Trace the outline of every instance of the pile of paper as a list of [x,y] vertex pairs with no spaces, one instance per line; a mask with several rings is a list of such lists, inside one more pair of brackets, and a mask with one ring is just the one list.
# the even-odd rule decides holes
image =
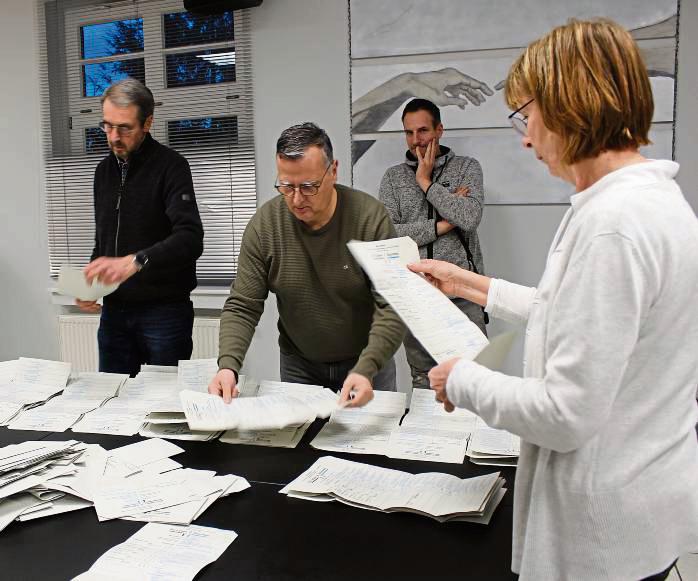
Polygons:
[[180,388],[177,380],[176,367],[172,368],[173,372],[167,368],[152,366],[143,366],[143,370],[134,378],[127,379],[118,391],[118,397],[111,399],[95,410],[86,414],[83,418],[72,427],[72,431],[120,435],[134,435],[142,428],[149,413],[162,402],[176,399]]
[[63,497],[64,493],[53,491],[45,486],[46,482],[52,479],[72,472],[75,464],[87,448],[84,444],[73,440],[64,442],[40,441],[34,442],[30,441],[4,447],[0,449],[0,531],[23,513],[49,509],[54,502]]
[[318,459],[308,470],[279,491],[292,497],[310,500],[336,500],[355,507],[386,512],[410,512],[430,517],[440,522],[455,520],[487,524],[506,491],[503,487],[504,479],[500,477],[498,472],[469,479],[461,479],[451,475],[436,473],[413,474],[350,461],[329,456]]
[[503,430],[495,429],[488,426],[482,419],[478,417],[478,422],[470,438],[466,452],[467,455],[473,463],[484,465],[509,466],[516,466],[520,450],[520,437]]
[[105,373],[83,372],[71,377],[62,394],[49,400],[44,405],[24,410],[7,425],[11,429],[63,432],[68,429],[81,419],[83,415],[103,405],[106,401],[115,396],[121,386],[129,376],[125,375]]
[[43,403],[64,389],[70,374],[70,364],[62,362],[28,358],[21,358],[15,361],[3,362],[0,368],[0,425],[5,425],[21,411]]
[[410,411],[403,419],[400,426],[396,427],[391,433],[387,448],[387,457],[462,464],[465,456],[468,440],[477,423],[478,416],[464,409],[457,409],[450,413],[445,411],[442,404],[436,401],[433,390],[421,389],[414,389],[411,396]]
[[[213,439],[220,435],[221,431],[195,431],[190,429],[183,412],[179,395],[180,391],[187,389],[203,393],[207,393],[208,384],[218,370],[216,359],[180,360],[178,366],[171,369],[176,373],[176,387],[171,394],[153,404],[145,418],[145,423],[138,433],[145,437],[158,437],[171,439],[204,441]],[[244,383],[244,375],[240,378]],[[153,369],[153,365],[146,368]]]
[[[254,397],[275,394],[289,394],[305,402],[314,401],[320,407],[316,411],[322,417],[327,417],[337,405],[338,396],[332,392],[319,386],[286,382],[269,381],[265,380],[258,384],[248,380],[241,392],[241,397]],[[226,431],[219,440],[224,443],[237,444],[258,445],[276,447],[295,448],[300,441],[312,422],[310,421],[302,424],[288,426],[284,428],[267,430],[233,429]]]
[[161,439],[150,439],[113,450],[108,457],[106,475],[99,480],[93,499],[99,521],[117,518],[130,520],[176,524],[188,524],[197,518],[214,502],[223,496],[249,488],[249,483],[243,478],[233,475],[217,476],[215,471],[184,469],[169,458],[183,451],[180,447]]
[[318,417],[327,417],[333,409],[337,408],[339,396],[330,390],[315,386],[287,385],[276,382],[266,382],[264,388],[255,396],[239,397],[226,404],[221,397],[188,390],[184,390],[179,394],[188,424],[192,430],[235,430],[243,432],[262,430],[281,430],[293,426],[297,427],[311,423]]
[[219,476],[213,471],[185,469],[170,457],[184,451],[172,443],[157,439],[151,439],[108,451],[97,445],[86,445],[76,441],[62,442],[29,442],[0,449],[0,530],[13,520],[27,520],[93,506],[100,521],[118,518],[130,520],[176,524],[190,524],[220,497],[249,488],[249,483],[243,478],[232,475]]
[[386,455],[391,434],[397,427],[405,410],[406,394],[399,392],[375,391],[373,400],[363,407],[359,408],[345,408],[337,409],[331,414],[329,422],[325,424],[311,443],[313,448],[329,451]]
[[190,581],[206,565],[217,560],[237,537],[235,532],[215,528],[192,525],[186,527],[151,523],[147,524],[127,540],[109,550],[96,561],[88,571],[76,577],[74,581],[120,581],[124,579],[165,579],[173,581]]

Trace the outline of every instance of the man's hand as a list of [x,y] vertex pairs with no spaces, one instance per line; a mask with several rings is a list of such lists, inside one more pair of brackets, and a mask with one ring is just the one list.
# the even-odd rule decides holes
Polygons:
[[236,385],[236,377],[234,372],[229,369],[220,369],[208,385],[208,393],[210,394],[222,396],[225,403],[230,403],[232,399],[239,396],[239,391]]
[[456,407],[447,399],[446,386],[449,375],[454,366],[461,360],[457,357],[446,361],[430,370],[428,374],[431,388],[436,392],[436,400],[444,404],[444,409],[448,412],[452,412]]
[[449,232],[455,228],[454,225],[445,220],[441,220],[436,223],[436,228],[437,236],[441,236]]
[[99,257],[87,265],[84,270],[84,274],[88,284],[92,284],[94,279],[104,284],[122,283],[136,273],[139,270],[133,260],[135,255],[126,255],[128,256],[114,258],[112,257]]
[[416,179],[421,189],[426,193],[432,182],[431,177],[433,172],[438,145],[436,145],[435,140],[431,140],[427,146],[423,157],[419,151],[419,147],[415,148],[416,155],[418,160],[418,166],[416,172]]
[[470,191],[469,187],[465,186],[460,186],[454,193],[454,195],[462,197],[468,197]]
[[92,314],[96,314],[101,312],[101,306],[95,301],[87,301],[76,299],[75,304],[84,312]]
[[371,383],[365,376],[357,373],[350,373],[346,378],[343,384],[340,394],[340,405],[344,405],[347,407],[362,407],[371,401],[374,397],[373,390]]

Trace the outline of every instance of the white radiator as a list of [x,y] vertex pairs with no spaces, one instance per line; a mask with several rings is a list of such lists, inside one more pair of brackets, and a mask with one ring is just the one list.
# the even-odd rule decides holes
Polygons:
[[[59,340],[61,360],[72,364],[72,371],[97,371],[98,365],[97,332],[99,324],[99,316],[89,315],[59,315]],[[219,318],[194,317],[192,359],[209,358],[216,358],[218,353],[218,342]]]

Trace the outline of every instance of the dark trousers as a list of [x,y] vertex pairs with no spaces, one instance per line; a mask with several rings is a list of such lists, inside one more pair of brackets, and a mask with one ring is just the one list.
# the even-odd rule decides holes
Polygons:
[[[327,363],[312,362],[298,355],[282,352],[280,356],[280,371],[281,381],[317,385],[329,388],[336,391],[340,390],[347,375],[356,363],[357,358],[342,361]],[[376,375],[371,382],[374,390],[396,391],[396,373],[395,362],[392,357]]]
[[180,359],[190,359],[192,351],[192,333],[194,314],[193,306],[190,300],[170,303],[139,305],[108,304],[103,306],[98,333],[99,359],[99,370],[103,372],[126,373],[133,377],[138,373],[142,364],[163,365],[177,365]]
[[[429,389],[430,385],[428,377],[428,373],[437,363],[425,349],[412,333],[408,330],[404,339],[404,343],[407,360],[410,367],[413,384],[413,388]],[[480,306],[461,298],[455,298],[451,300],[459,309],[487,335],[483,311]]]

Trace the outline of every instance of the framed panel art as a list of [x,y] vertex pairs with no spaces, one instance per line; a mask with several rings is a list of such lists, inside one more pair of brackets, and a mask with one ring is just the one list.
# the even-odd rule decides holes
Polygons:
[[475,157],[483,166],[486,204],[566,204],[573,189],[567,183],[550,181],[545,166],[531,162],[531,152],[522,149],[518,135],[509,126],[502,88],[510,65],[528,43],[571,18],[608,17],[631,30],[642,51],[649,69],[655,101],[655,112],[651,134],[652,144],[642,151],[648,157],[672,159],[673,153],[676,59],[678,24],[678,0],[620,0],[610,3],[605,0],[565,0],[552,4],[543,0],[403,0],[349,0],[352,113],[352,171],[354,187],[376,195],[384,170],[404,159],[406,147],[402,131],[401,112],[406,102],[415,97],[428,98],[440,106],[445,132],[441,142],[457,154]]

